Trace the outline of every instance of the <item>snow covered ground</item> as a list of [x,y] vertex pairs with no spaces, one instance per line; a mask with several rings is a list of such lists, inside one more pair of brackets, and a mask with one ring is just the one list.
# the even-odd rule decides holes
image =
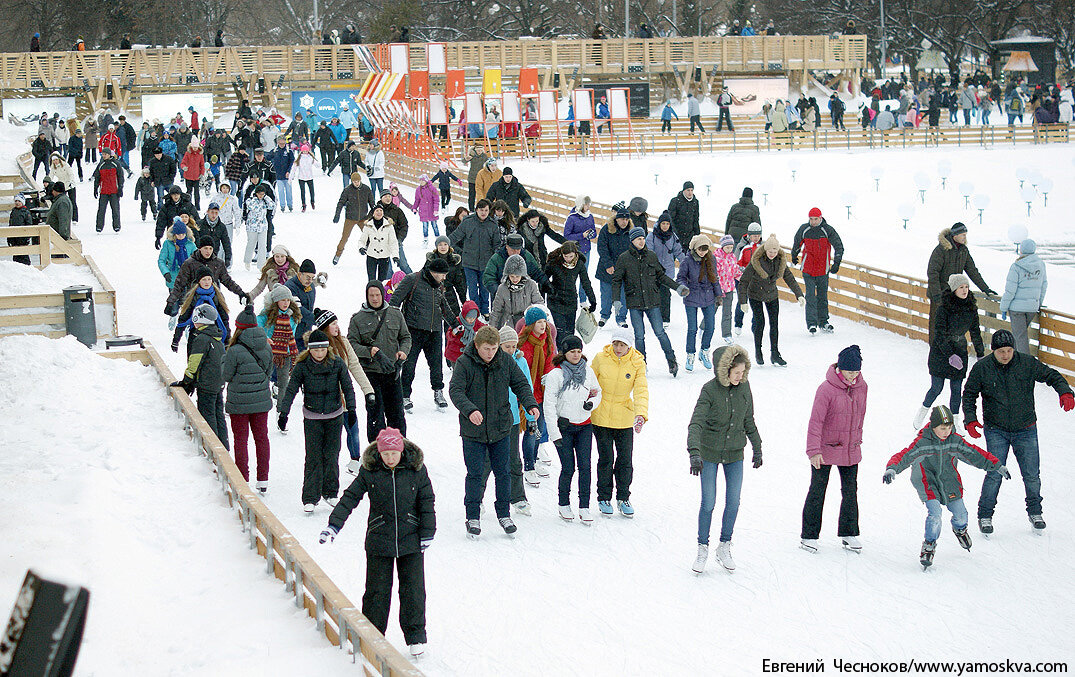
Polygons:
[[318,637],[312,624],[249,548],[204,458],[196,452],[155,373],[143,365],[96,356],[71,337],[56,341],[31,335],[0,338],[0,450],[0,544],[0,614],[8,614],[26,569],[88,587],[91,593],[87,626],[76,675],[354,674],[350,660]]
[[[699,369],[672,379],[660,365],[650,373],[650,422],[635,441],[634,519],[599,519],[590,528],[561,522],[556,513],[557,462],[540,488],[528,491],[535,515],[518,518],[518,538],[507,539],[487,516],[481,541],[468,541],[463,531],[463,463],[455,414],[435,411],[423,359],[419,361],[409,435],[425,452],[437,495],[438,535],[427,555],[429,650],[419,666],[429,674],[755,674],[765,658],[788,660],[1014,659],[1075,660],[1063,620],[1075,596],[1070,580],[1075,512],[1067,498],[1075,489],[1075,472],[1063,453],[1074,419],[1060,412],[1054,392],[1038,389],[1046,533],[1036,537],[1026,521],[1018,476],[1004,487],[997,515],[997,533],[989,542],[976,533],[974,550],[964,553],[949,532],[942,535],[934,571],[924,575],[916,562],[925,513],[905,475],[887,488],[879,482],[885,461],[912,439],[911,416],[927,386],[925,345],[837,318],[837,334],[809,339],[798,307],[783,305],[781,349],[790,368],[758,367],[750,374],[766,458],[763,468],[745,471],[742,505],[733,542],[739,569],[731,576],[710,566],[703,576],[692,575],[699,490],[687,468],[686,427],[698,391],[711,375]],[[906,175],[913,167],[935,166],[939,153],[803,155],[795,183],[780,156],[686,156],[658,160],[671,169],[655,188],[648,160],[596,166],[590,162],[517,165],[523,183],[568,191],[578,187],[607,203],[645,194],[656,213],[687,177],[698,183],[705,221],[723,229],[724,214],[743,186],[769,178],[778,187],[762,207],[764,223],[788,241],[808,208],[817,203],[846,238],[849,259],[921,275],[937,230],[961,217],[944,212],[958,197],[950,179],[948,197],[926,197],[936,215],[905,233],[888,210],[916,196]],[[839,487],[831,485],[821,554],[811,556],[797,547],[801,512],[810,474],[804,452],[805,427],[815,388],[840,349],[852,342],[862,346],[871,395],[859,484],[864,554],[842,552],[834,536]],[[134,202],[125,198],[123,231],[96,234],[87,221],[74,229],[117,289],[121,330],[151,339],[175,370],[184,360],[169,351],[164,285],[156,268],[152,223],[140,223]],[[288,435],[272,432],[273,459],[267,503],[351,599],[358,603],[364,588],[364,503],[332,546],[316,544],[329,512],[323,505],[309,518],[302,513],[299,495],[304,455],[300,425]],[[330,222],[341,180],[317,177],[318,209],[304,214],[297,211],[276,215],[277,240],[330,272],[327,289],[318,289],[318,306],[333,309],[345,322],[362,302],[366,271],[353,238],[338,267],[329,265],[340,230]],[[993,207],[1002,207],[1001,180],[1019,160],[1000,157],[1009,151],[945,152],[955,165],[994,194]],[[977,246],[975,253],[989,282],[999,286],[1010,257]],[[680,304],[673,304],[671,339],[682,361],[685,323]],[[1058,189],[1047,210],[1059,232],[1071,207]],[[851,225],[841,204],[824,199],[852,188],[860,197]],[[406,250],[413,266],[423,260],[420,224],[412,224]],[[1052,147],[1026,150],[1044,166],[1070,166]],[[971,229],[972,241],[1002,238],[1008,223],[998,219],[996,226]],[[982,473],[965,468],[968,506],[976,504]],[[882,162],[887,168],[880,195],[873,193],[868,170]],[[238,261],[231,271],[247,290],[257,278]],[[983,161],[996,154],[997,188],[989,189]],[[294,641],[318,642],[311,626],[297,628]],[[610,340],[607,328],[585,350],[591,356]],[[387,637],[402,648],[402,635],[393,614]],[[203,586],[176,581],[176,591],[205,595]],[[706,196],[705,170],[725,179]],[[180,515],[210,501],[204,498],[187,509],[175,503],[172,512]],[[183,620],[196,625],[206,620],[189,608]],[[1049,299],[1063,296],[1056,272]],[[659,348],[651,334],[646,345],[659,358]],[[205,544],[193,537],[185,547],[195,550]],[[156,472],[144,481],[162,487]],[[750,344],[749,327],[740,342]]]

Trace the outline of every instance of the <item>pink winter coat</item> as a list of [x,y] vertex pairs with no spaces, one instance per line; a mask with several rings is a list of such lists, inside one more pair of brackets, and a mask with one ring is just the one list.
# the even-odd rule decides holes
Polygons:
[[419,218],[422,222],[434,221],[438,219],[440,198],[439,191],[435,185],[428,180],[417,187],[415,194],[414,201],[412,208],[418,212]]
[[727,253],[722,248],[718,248],[714,255],[716,259],[716,267],[719,281],[722,291],[726,293],[735,290],[737,280],[742,276],[742,270],[739,266],[734,253]]
[[825,381],[817,389],[808,427],[806,450],[807,457],[822,453],[822,464],[841,466],[857,465],[861,460],[861,448],[868,387],[861,373],[853,385],[846,383],[834,364],[828,368]]

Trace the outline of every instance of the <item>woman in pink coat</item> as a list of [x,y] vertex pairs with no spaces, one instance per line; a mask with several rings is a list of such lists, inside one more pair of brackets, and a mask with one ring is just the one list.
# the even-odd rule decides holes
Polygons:
[[427,244],[429,228],[432,228],[435,238],[440,236],[438,225],[440,195],[439,191],[426,174],[422,174],[419,178],[419,184],[416,190],[413,205],[407,205],[417,214],[422,223],[423,235],[423,245]]
[[185,181],[187,191],[196,209],[200,209],[200,196],[199,191],[200,181],[206,170],[204,155],[197,139],[191,139],[187,149],[180,162],[180,170]]
[[838,525],[838,536],[845,548],[854,552],[860,552],[857,492],[857,477],[858,465],[861,460],[861,448],[868,387],[861,373],[861,354],[858,345],[851,345],[839,353],[837,363],[829,366],[825,380],[817,389],[808,428],[806,452],[811,464],[811,480],[803,511],[801,541],[802,547],[812,553],[817,552],[826,490],[832,466],[837,466],[840,475],[842,496]]

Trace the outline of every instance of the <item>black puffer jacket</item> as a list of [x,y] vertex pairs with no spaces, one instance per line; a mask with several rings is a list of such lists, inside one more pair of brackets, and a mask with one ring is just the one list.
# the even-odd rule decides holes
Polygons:
[[747,232],[749,225],[754,222],[761,224],[760,211],[751,197],[741,197],[738,202],[731,207],[726,219],[725,233],[731,235],[737,243]]
[[[527,411],[538,406],[528,380],[512,357],[499,349],[488,364],[481,358],[473,342],[465,348],[455,365],[449,386],[449,396],[453,404],[459,410],[460,436],[466,439],[488,443],[497,442],[505,438],[514,426],[513,415],[508,396],[509,389],[515,394],[520,406]],[[473,411],[480,411],[484,419],[481,425],[474,425],[468,418]]]
[[280,411],[285,414],[289,412],[300,387],[304,393],[303,408],[318,414],[330,414],[338,410],[343,406],[347,411],[355,411],[356,407],[355,393],[350,376],[344,361],[330,350],[329,355],[320,363],[307,354],[294,365],[287,389],[282,398]]
[[959,273],[966,273],[979,289],[987,293],[990,289],[978,270],[967,246],[954,242],[950,227],[939,232],[938,243],[931,255],[927,267],[928,293],[931,299],[935,299],[941,296],[943,291],[948,288],[948,280],[951,275]]
[[678,288],[677,283],[666,275],[655,253],[646,248],[639,249],[632,245],[617,259],[611,281],[613,299],[619,299],[621,287],[625,289],[627,309],[645,309],[658,307],[660,303],[659,285],[663,285],[674,291]]
[[526,207],[530,206],[532,198],[523,185],[514,176],[510,183],[504,181],[502,175],[488,190],[485,196],[491,203],[501,199],[507,204],[508,208],[517,219],[520,213],[520,204]]
[[388,468],[381,460],[376,443],[370,444],[362,453],[362,464],[357,477],[345,491],[329,517],[329,525],[339,531],[351,513],[364,496],[368,496],[370,504],[365,547],[368,554],[384,557],[400,557],[421,552],[421,542],[433,539],[436,530],[435,497],[421,449],[405,438],[403,452],[399,464],[393,469]]
[[163,236],[166,229],[172,225],[175,217],[183,213],[187,213],[195,224],[195,228],[198,227],[197,223],[198,215],[189,196],[182,193],[180,199],[177,203],[170,195],[165,196],[157,215],[155,231],[155,238],[159,241]]
[[269,376],[273,368],[272,355],[265,332],[261,327],[255,326],[244,329],[236,342],[227,351],[224,357],[222,378],[227,384],[227,395],[225,409],[227,414],[251,414],[271,411],[273,405],[269,381]]
[[[977,303],[973,293],[969,293],[966,299],[961,299],[950,290],[946,290],[943,295],[941,305],[937,312],[934,338],[930,345],[928,368],[931,376],[947,379],[965,379],[968,368],[968,354],[966,333],[970,332],[976,355],[980,360],[984,354],[984,347],[980,325]],[[963,363],[962,369],[956,369],[948,362],[951,355],[957,355]]]
[[597,297],[594,293],[587,269],[587,259],[582,254],[578,254],[578,259],[572,268],[565,267],[562,251],[558,248],[549,255],[545,271],[547,278],[544,290],[550,310],[565,315],[574,315],[578,305],[578,287],[580,278],[585,292],[592,304]]
[[162,154],[160,159],[151,155],[147,165],[150,171],[150,177],[155,185],[164,186],[168,186],[173,185],[177,169],[177,165],[174,159],[167,155]]
[[977,400],[980,393],[983,401],[983,423],[987,426],[994,426],[1008,432],[1018,432],[1036,424],[1034,389],[1036,383],[1041,382],[1051,387],[1060,395],[1073,392],[1061,373],[1028,354],[1016,352],[1008,365],[1001,365],[992,354],[977,362],[971,370],[963,392],[963,407],[966,424],[977,420]]
[[699,209],[699,201],[696,194],[689,200],[680,192],[670,200],[668,207],[668,213],[675,231],[682,243],[689,243],[691,238],[695,235],[700,234]]
[[427,268],[422,269],[406,276],[393,291],[390,305],[401,309],[408,328],[432,332],[440,332],[444,318],[452,320],[455,316],[445,297],[444,285],[434,280]]
[[467,300],[467,291],[465,277],[462,266],[462,259],[450,246],[447,254],[442,255],[435,249],[426,255],[427,264],[437,258],[445,259],[449,266],[449,272],[445,280],[445,297],[452,310],[452,317],[457,317],[460,312],[462,305]]
[[381,202],[374,203],[382,205],[385,217],[392,220],[394,227],[397,240],[401,245],[408,235],[409,227],[405,213],[401,210],[399,206],[392,203],[385,205],[382,200]]

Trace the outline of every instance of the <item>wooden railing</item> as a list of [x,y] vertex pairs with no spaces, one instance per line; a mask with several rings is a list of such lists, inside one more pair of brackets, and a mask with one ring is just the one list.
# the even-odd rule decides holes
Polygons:
[[[181,388],[167,388],[194,441],[210,463],[231,508],[236,512],[251,549],[265,560],[266,572],[284,582],[286,590],[294,597],[295,605],[316,621],[317,629],[334,645],[344,650],[350,643],[353,656],[360,657],[365,675],[387,677],[418,676],[423,674],[392,646],[335,584],[244,480],[230,453],[220,442],[187,394]],[[129,351],[105,351],[101,356],[140,362],[154,369],[164,385],[175,381],[174,376],[152,345],[146,342],[145,349]]]
[[[845,260],[838,273],[830,276],[829,289],[830,313],[914,339],[928,342],[929,303],[926,280]],[[1031,349],[1043,362],[1058,369],[1070,379],[1075,377],[1075,316],[1042,306],[1037,322],[1038,326],[1030,331]],[[525,185],[533,200],[532,207],[541,211],[548,217],[551,226],[560,230],[574,204],[574,196],[533,186]],[[438,170],[432,164],[392,155],[387,164],[389,174],[415,186],[420,174],[432,175]],[[1000,318],[998,299],[979,296],[979,305],[985,345],[994,330],[1011,326]],[[613,213],[611,205],[594,202],[592,208],[596,223],[601,225],[611,220]],[[453,197],[465,204],[467,200],[467,187],[452,185]],[[710,228],[702,228],[715,242],[724,234]],[[781,298],[792,301],[791,293],[781,287]],[[797,279],[802,282],[801,271],[793,267]]]
[[[522,66],[593,73],[668,72],[674,68],[700,67],[734,72],[817,69],[838,70],[863,68],[866,64],[866,36],[759,36],[755,37],[626,39],[597,41],[583,40],[525,40],[482,42],[454,42],[445,44],[448,69],[480,70],[494,67],[513,72]],[[0,89],[76,88],[108,81],[120,86],[180,87],[192,84],[233,84],[238,76],[247,81],[261,77],[267,80],[310,81],[352,80],[364,76],[365,69],[353,46],[292,45],[209,48],[185,48],[14,53],[0,53]],[[428,66],[427,44],[419,43],[408,45],[411,69],[424,69]],[[378,52],[378,61],[387,69],[387,46],[369,46]]]

